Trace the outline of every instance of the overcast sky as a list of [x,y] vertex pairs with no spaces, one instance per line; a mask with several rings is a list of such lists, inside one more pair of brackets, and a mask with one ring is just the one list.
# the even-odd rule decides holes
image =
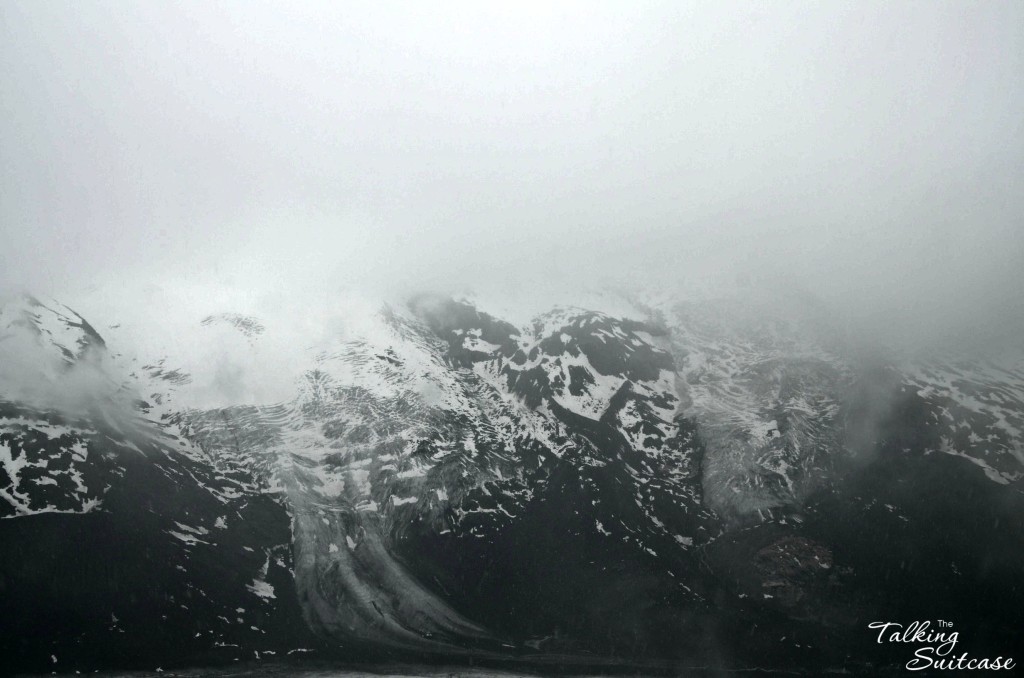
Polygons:
[[215,298],[226,287],[281,289],[363,283],[435,288],[557,280],[569,284],[639,275],[669,278],[690,271],[744,270],[792,276],[858,317],[1001,324],[1024,314],[1024,7],[1022,2],[633,3],[474,2],[470,3],[48,2],[7,0],[0,5],[0,219],[2,284],[71,299],[86,289],[137,289],[187,283]]

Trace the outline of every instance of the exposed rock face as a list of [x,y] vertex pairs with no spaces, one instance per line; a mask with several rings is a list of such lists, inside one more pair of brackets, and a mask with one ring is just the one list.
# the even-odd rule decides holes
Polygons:
[[[172,364],[156,355],[122,370],[95,329],[71,311],[31,300],[3,309],[0,345],[17,365],[0,370],[0,587],[11,601],[1,648],[28,670],[50,669],[50,655],[66,658],[60,668],[218,661],[311,649],[336,658],[401,651],[481,656],[543,653],[704,662],[808,668],[841,666],[866,616],[933,610],[917,581],[946,591],[944,614],[979,615],[970,594],[990,601],[992,639],[1012,628],[1024,536],[1020,495],[1024,373],[1019,366],[944,362],[864,367],[817,315],[739,301],[638,303],[634,318],[575,308],[554,309],[521,328],[460,300],[422,296],[362,323],[371,330],[315,345],[288,401],[209,407],[189,406],[187,395],[203,366]],[[241,350],[257,350],[271,328],[258,319],[226,313],[197,322],[197,333],[227,327],[242,334]],[[66,611],[60,626],[42,621],[28,633],[13,621],[35,608]],[[135,655],[118,654],[130,640]]]
[[754,568],[760,576],[764,594],[778,600],[778,604],[791,608],[800,605],[807,596],[807,588],[813,586],[820,580],[826,578],[833,565],[833,558],[830,550],[822,544],[797,536],[787,536],[779,539],[757,551],[754,562]]

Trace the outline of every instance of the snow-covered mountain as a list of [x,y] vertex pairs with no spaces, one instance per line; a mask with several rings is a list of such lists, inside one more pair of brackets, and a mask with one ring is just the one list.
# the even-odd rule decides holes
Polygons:
[[[301,615],[291,590],[292,553],[287,509],[262,475],[219,468],[166,417],[156,416],[128,375],[119,375],[99,333],[69,308],[28,298],[6,305],[0,318],[0,341],[4,354],[0,418],[0,579],[3,583],[2,643],[8,669],[38,672],[118,665],[152,668],[182,656],[227,661],[243,646],[253,652],[283,652],[302,646]],[[167,383],[181,382],[181,375],[154,368],[150,374]]]
[[[753,292],[720,299],[624,294],[612,310],[558,306],[520,327],[469,301],[425,294],[359,318],[357,328],[303,348],[302,359],[275,362],[269,321],[228,311],[195,319],[198,343],[230,335],[230,363],[131,355],[68,308],[25,297],[7,304],[0,315],[0,591],[6,592],[2,651],[24,670],[148,667],[315,654],[336,659],[431,655],[482,659],[666,661],[666,666],[770,666],[812,670],[885,661],[879,651],[857,655],[868,644],[867,617],[983,619],[991,644],[1011,636],[1021,608],[1024,361],[866,359],[819,308],[803,299],[753,299]],[[265,402],[238,394],[239,366],[287,372],[289,396]],[[211,406],[196,384],[220,383],[228,401]]]

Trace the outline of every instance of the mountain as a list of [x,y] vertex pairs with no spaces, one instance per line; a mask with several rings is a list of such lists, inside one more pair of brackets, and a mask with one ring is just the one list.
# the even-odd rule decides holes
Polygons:
[[[442,658],[460,661],[633,665],[668,672],[695,667],[872,673],[899,661],[901,648],[879,645],[866,625],[874,620],[955,619],[973,653],[1006,653],[1022,620],[1024,356],[998,362],[944,356],[913,360],[864,354],[811,299],[769,297],[748,290],[722,299],[629,293],[609,311],[559,306],[520,326],[488,313],[482,304],[427,294],[386,307],[303,351],[297,367],[268,349],[275,326],[261,319],[227,312],[198,319],[192,330],[201,342],[231,334],[229,362],[176,364],[169,357],[116,354],[92,326],[68,308],[27,298],[6,304],[0,317],[0,593],[4,594],[0,650],[24,671],[148,668],[315,656],[327,661]],[[290,396],[266,403],[246,396],[238,364],[293,371]],[[226,400],[213,405],[196,396],[199,381],[219,384]]]
[[[0,322],[5,357],[15,356],[17,373],[4,369],[4,397],[0,397],[0,588],[2,599],[0,644],[7,668],[36,672],[113,666],[151,668],[188,656],[197,661],[230,661],[241,647],[253,652],[286,652],[308,639],[291,587],[290,517],[282,500],[261,476],[241,470],[220,470],[171,423],[147,415],[151,405],[112,377],[106,345],[94,328],[68,308],[29,299],[5,306]],[[156,370],[157,377],[174,381],[181,376]],[[14,388],[13,375],[25,388]]]

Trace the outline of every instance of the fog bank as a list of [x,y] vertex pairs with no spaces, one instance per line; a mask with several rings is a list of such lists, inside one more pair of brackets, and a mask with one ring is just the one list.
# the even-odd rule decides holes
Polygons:
[[168,294],[188,305],[293,309],[347,290],[388,297],[423,289],[457,292],[470,289],[546,302],[553,294],[613,285],[653,287],[745,278],[812,291],[860,334],[911,345],[948,341],[1016,342],[1024,317],[1024,191],[1024,7],[1011,1],[968,5],[939,2],[736,5],[653,3],[478,4],[306,3],[287,8],[271,3],[6,2],[0,9],[0,230],[4,251],[0,285],[109,310]]

